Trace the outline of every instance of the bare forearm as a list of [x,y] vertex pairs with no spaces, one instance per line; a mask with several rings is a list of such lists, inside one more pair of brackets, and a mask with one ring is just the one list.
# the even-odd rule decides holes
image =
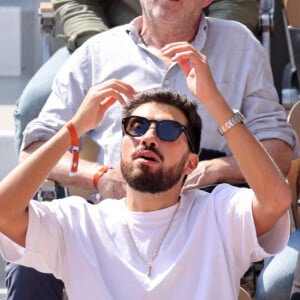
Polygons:
[[35,151],[35,155],[30,156],[16,167],[0,184],[0,231],[20,244],[25,245],[25,236],[27,228],[28,218],[28,212],[27,207],[29,201],[48,174],[68,148],[70,144],[70,140],[67,129],[63,128],[58,134],[41,147]]
[[188,190],[196,188],[202,188],[210,186],[214,186],[220,183],[229,183],[235,185],[245,183],[245,180],[233,156],[226,156],[228,157],[214,158],[216,159],[206,160],[200,161],[197,168],[189,175],[186,181],[184,186],[184,190]]
[[[225,135],[226,140],[244,177],[249,185],[255,192],[255,198],[253,202],[253,214],[258,235],[262,234],[269,230],[279,218],[287,209],[291,203],[291,193],[283,175],[266,150],[247,129],[244,125],[236,125],[228,131]],[[220,103],[217,108],[209,102],[206,107],[210,112],[219,126],[229,119],[231,114],[230,109],[224,101],[220,100]]]
[[[132,87],[124,82],[114,79],[112,79],[95,86],[90,89],[84,99],[80,107],[72,119],[73,124],[76,129],[78,136],[80,136],[97,126],[102,119],[106,110],[117,101],[122,104],[126,104],[122,96],[124,95],[131,100],[136,92]],[[68,176],[71,163],[71,155],[66,147],[61,159],[49,170],[48,178],[57,181],[62,184],[68,186],[73,185],[77,187],[82,187],[86,189],[94,188],[93,182],[93,178],[100,165],[97,163],[84,160],[79,160],[78,171],[73,177]],[[27,157],[32,155],[44,142],[36,142],[27,147],[21,154],[20,160],[27,160]],[[107,175],[112,175],[110,174],[116,170],[110,169]]]
[[[291,165],[292,157],[292,152],[291,148],[288,144],[283,141],[275,139],[268,139],[270,140],[265,140],[261,142],[261,143],[272,158],[284,176],[288,174]],[[217,159],[215,163],[219,166],[219,171],[216,175],[216,182],[239,183],[247,182],[246,181],[240,169],[233,156],[230,156]],[[241,146],[242,150],[244,148],[242,144]]]
[[[92,180],[94,175],[99,167],[99,163],[88,161],[83,159],[79,159],[78,170],[74,176],[68,176],[70,169],[72,154],[68,151],[67,151],[58,162],[51,170],[47,176],[47,179],[52,180],[64,186],[70,187],[75,186],[81,189],[93,189],[93,185]],[[44,142],[37,142],[30,145],[21,153],[20,157],[20,161],[23,161],[44,144]]]
[[[162,48],[162,54],[171,58],[171,60],[178,63],[186,77],[188,87],[193,94],[206,108],[219,128],[226,122],[228,131],[223,132],[226,140],[245,180],[254,191],[255,195],[253,201],[252,207],[255,224],[258,235],[262,234],[271,228],[287,210],[291,203],[291,192],[283,174],[279,167],[285,171],[289,169],[291,163],[290,158],[291,150],[285,145],[281,143],[281,149],[276,149],[276,146],[269,144],[263,147],[245,125],[239,124],[232,124],[233,112],[231,108],[221,94],[217,88],[211,73],[208,63],[207,57],[201,53],[191,45],[185,42],[169,44]],[[283,159],[279,156],[287,154],[281,153],[282,149],[287,149],[288,155]],[[287,166],[283,166],[286,162]]]
[[[0,184],[0,230],[5,234],[22,245],[25,243],[25,238],[28,222],[28,203],[35,192],[51,171],[66,153],[71,144],[75,151],[79,144],[79,138],[85,133],[95,128],[101,122],[106,110],[118,100],[121,104],[125,104],[124,95],[131,100],[136,92],[132,87],[124,82],[113,79],[91,89],[88,93],[70,122],[69,122],[49,140],[43,144],[39,143],[33,144],[24,151],[21,158],[23,160]],[[74,155],[74,166],[79,165]],[[72,171],[76,172],[76,168]]]
[[[189,176],[185,184],[185,189],[200,188],[206,186],[214,185],[220,183],[229,183],[235,185],[246,183],[246,181],[236,161],[232,155],[230,156],[222,157],[214,159],[208,160],[200,161],[198,166],[196,170]],[[284,141],[272,139],[268,140],[265,140],[261,142],[275,162],[283,174],[283,175],[287,175],[290,168],[292,156],[292,151],[289,145],[284,142]],[[242,149],[244,147],[241,145]]]

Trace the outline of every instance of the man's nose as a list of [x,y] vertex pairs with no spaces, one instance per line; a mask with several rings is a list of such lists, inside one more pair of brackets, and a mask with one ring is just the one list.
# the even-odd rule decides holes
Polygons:
[[151,124],[143,136],[141,136],[140,141],[140,143],[145,145],[154,147],[153,146],[157,147],[159,138],[157,135],[156,129],[156,125],[155,124]]

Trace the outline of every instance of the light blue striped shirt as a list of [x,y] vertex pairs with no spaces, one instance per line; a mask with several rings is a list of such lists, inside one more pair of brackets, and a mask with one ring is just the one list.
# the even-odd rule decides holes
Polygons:
[[[142,19],[138,18],[128,24],[111,29],[95,36],[90,39],[74,52],[58,73],[53,85],[53,90],[46,104],[37,119],[33,120],[27,127],[24,133],[23,148],[35,141],[48,139],[64,125],[73,115],[81,103],[90,87],[113,78],[122,80],[130,84],[138,91],[155,87],[165,87],[177,90],[193,98],[187,87],[185,77],[179,66],[175,63],[168,67],[144,45],[138,34]],[[193,42],[194,46],[206,55],[215,81],[218,88],[231,107],[239,110],[245,115],[248,129],[260,140],[276,138],[285,141],[294,148],[294,154],[297,155],[296,136],[286,121],[286,113],[284,109],[279,103],[277,93],[273,84],[272,74],[267,53],[260,43],[246,27],[236,22],[205,17],[201,20],[197,34]],[[121,136],[121,105],[117,102],[107,112],[103,120],[96,129],[87,134],[100,145],[98,161],[103,164],[119,169]],[[226,152],[227,156],[231,154],[224,138],[219,135],[214,121],[199,100],[195,100],[198,104],[198,111],[203,121],[203,127],[201,147]]]

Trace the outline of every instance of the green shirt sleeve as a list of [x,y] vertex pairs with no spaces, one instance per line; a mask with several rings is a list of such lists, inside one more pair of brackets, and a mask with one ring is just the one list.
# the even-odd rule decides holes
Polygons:
[[77,48],[89,38],[95,34],[107,30],[110,26],[108,20],[106,16],[106,7],[107,1],[95,0],[87,0],[83,1],[77,0],[51,0],[56,17],[58,21],[62,24],[64,32],[65,37],[67,41],[67,46],[72,52]]
[[213,0],[211,4],[204,10],[207,16],[219,18],[224,19],[239,21],[245,25],[254,32],[258,24],[259,14],[259,8],[257,0]]

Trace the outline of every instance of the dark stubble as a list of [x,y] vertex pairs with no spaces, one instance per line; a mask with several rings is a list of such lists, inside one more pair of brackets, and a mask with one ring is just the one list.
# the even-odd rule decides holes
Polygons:
[[158,193],[166,191],[175,185],[179,181],[182,176],[182,173],[189,154],[190,153],[186,153],[179,162],[166,169],[160,168],[153,172],[149,166],[143,165],[133,168],[132,161],[126,162],[121,158],[121,171],[124,178],[130,187],[137,191],[148,193]]

